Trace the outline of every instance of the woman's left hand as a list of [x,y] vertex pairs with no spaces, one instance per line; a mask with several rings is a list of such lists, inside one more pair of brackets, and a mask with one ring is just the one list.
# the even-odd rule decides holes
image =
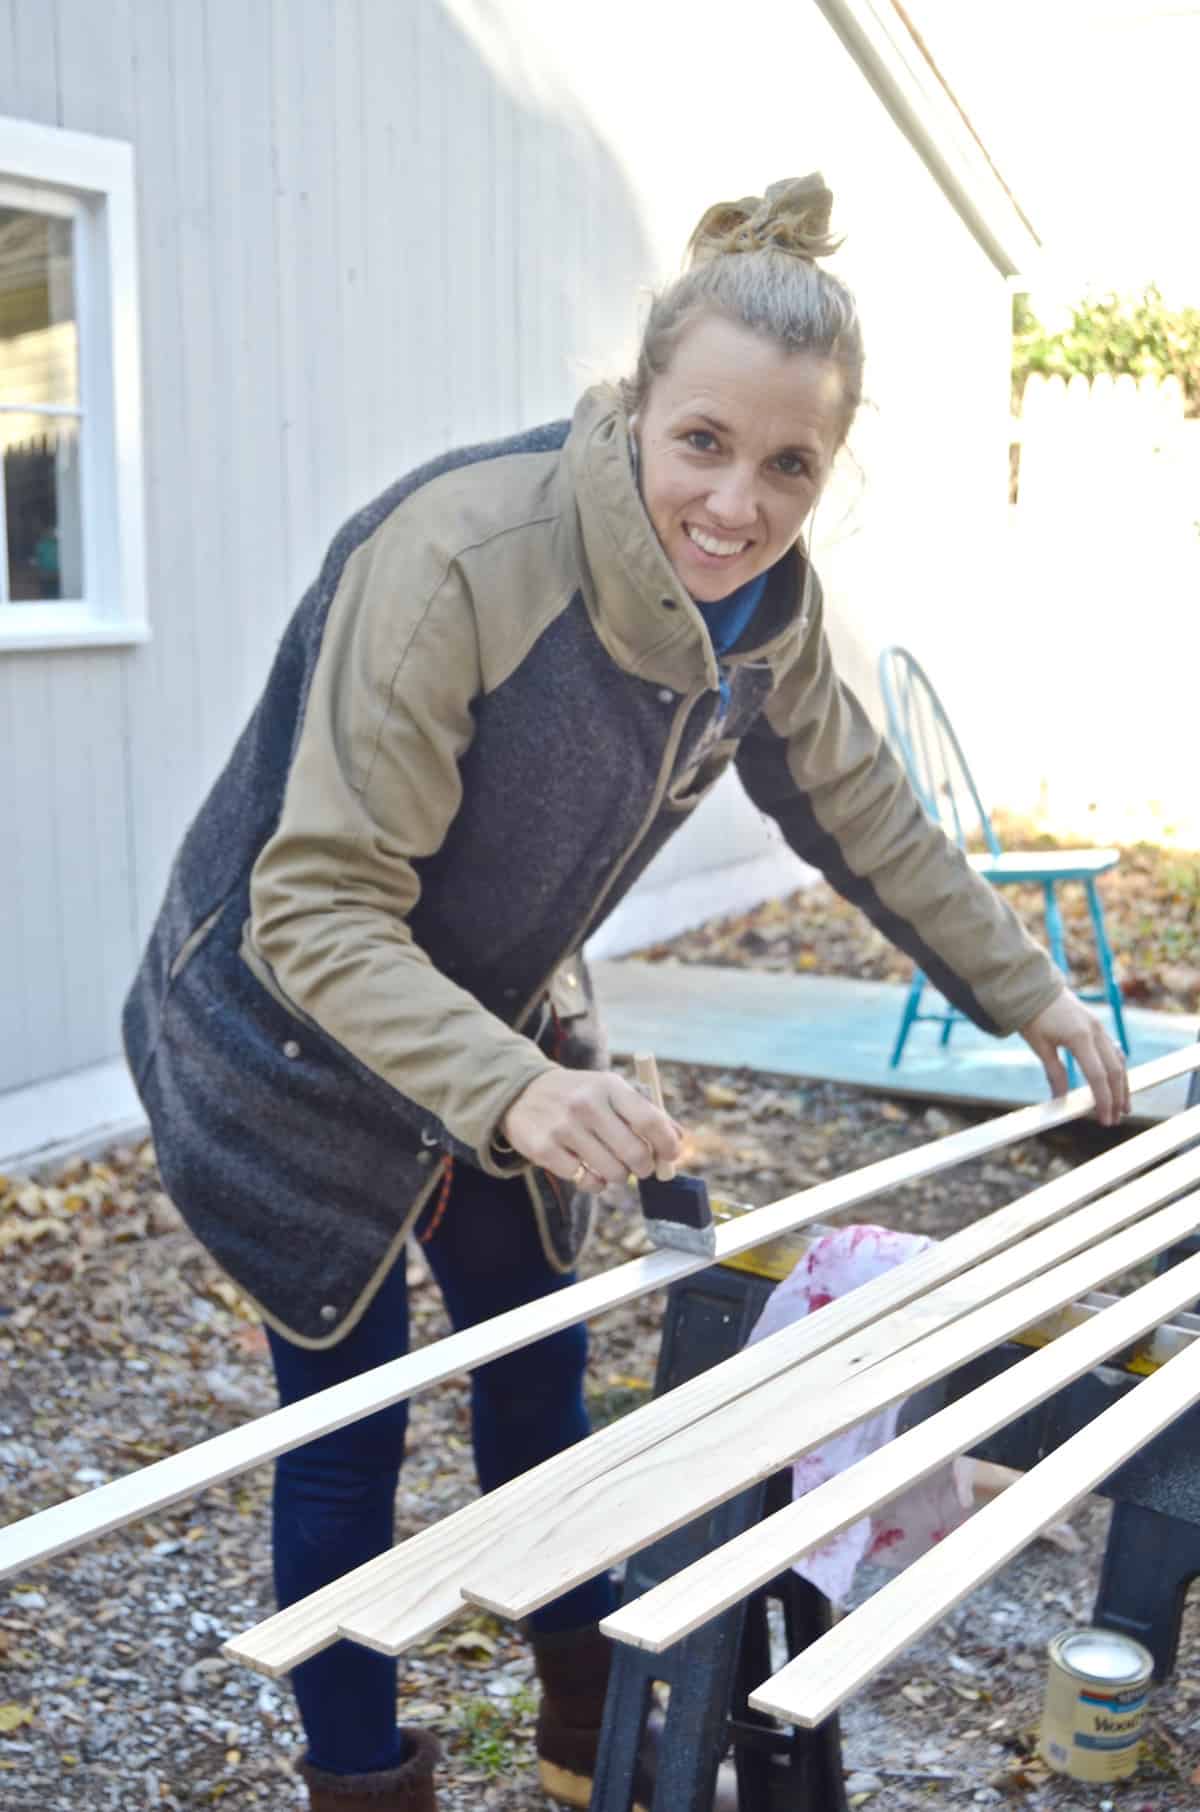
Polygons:
[[1054,1097],[1068,1093],[1067,1067],[1059,1054],[1059,1046],[1069,1051],[1074,1057],[1094,1095],[1097,1117],[1103,1125],[1115,1125],[1130,1108],[1130,1093],[1124,1057],[1094,1015],[1065,987],[1057,999],[1019,1030],[1044,1067]]

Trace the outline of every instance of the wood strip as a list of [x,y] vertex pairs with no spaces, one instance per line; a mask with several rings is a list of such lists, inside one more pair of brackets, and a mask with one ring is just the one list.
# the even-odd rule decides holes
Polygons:
[[813,1727],[1040,1533],[1055,1522],[1164,1428],[1200,1401],[1200,1346],[1199,1342],[1171,1360],[984,1507],[751,1694],[750,1706],[796,1724]]
[[[709,1261],[673,1251],[659,1250],[424,1348],[0,1529],[0,1579],[159,1510],[358,1419],[541,1338],[695,1273]],[[890,1188],[939,1171],[1084,1115],[1094,1103],[1086,1087],[1059,1100],[1020,1110],[891,1157],[756,1210],[715,1230],[717,1262],[837,1210],[855,1207]],[[1085,1189],[1079,1201],[1184,1144],[1198,1130],[1182,1114],[1161,1123],[1096,1160],[1076,1172]],[[1136,1093],[1200,1067],[1199,1045],[1134,1068],[1129,1078]]]
[[[695,1419],[906,1304],[925,1290],[1008,1248],[1158,1155],[1194,1138],[1200,1126],[1200,1107],[1163,1123],[960,1232],[907,1265],[878,1278],[810,1320],[728,1360],[571,1449],[573,1479],[598,1478]],[[452,1618],[461,1609],[458,1585],[462,1561],[489,1550],[510,1522],[521,1522],[545,1496],[554,1497],[564,1456],[555,1457],[392,1551],[391,1562],[408,1607],[404,1630],[389,1628],[388,1639],[408,1646]],[[337,1618],[375,1600],[381,1574],[363,1573],[364,1597],[357,1596],[355,1571],[232,1640],[227,1652],[275,1678],[337,1638]],[[1165,1198],[1161,1185],[1146,1177],[1145,1207]],[[719,1238],[736,1222],[717,1230]]]
[[[958,1297],[949,1299],[948,1324],[928,1333],[930,1297],[866,1333],[875,1350],[859,1339],[764,1383],[753,1393],[693,1422],[622,1468],[578,1488],[566,1463],[538,1512],[504,1531],[502,1542],[461,1568],[463,1596],[497,1614],[518,1618],[699,1515],[862,1419],[940,1378],[1096,1285],[1190,1233],[1200,1219],[1200,1196],[1192,1196],[1106,1240],[1114,1225],[1134,1217],[1128,1203],[1113,1195],[1070,1218],[1071,1250],[1078,1255],[1055,1264],[1043,1251],[1035,1260],[1043,1275],[999,1293],[982,1284],[982,1273],[1006,1264],[1007,1254],[971,1275]],[[365,1640],[393,1627],[394,1613],[386,1601],[341,1625],[343,1633]],[[988,1299],[970,1312],[962,1312],[977,1275]],[[1198,1175],[1200,1151],[1174,1162]],[[1118,1194],[1130,1198],[1144,1183]],[[914,1326],[927,1334],[910,1341]]]
[[988,1436],[1158,1326],[1200,1295],[1200,1254],[1101,1311],[1041,1349],[901,1435],[882,1448],[619,1609],[602,1624],[605,1634],[658,1654],[791,1566],[794,1562]]

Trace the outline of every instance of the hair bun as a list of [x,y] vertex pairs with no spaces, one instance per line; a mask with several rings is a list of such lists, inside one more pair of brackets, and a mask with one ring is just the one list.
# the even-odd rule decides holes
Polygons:
[[690,261],[694,266],[723,255],[774,249],[811,261],[835,251],[842,241],[829,233],[834,198],[819,172],[801,178],[781,180],[769,186],[763,196],[713,204],[703,215],[689,242]]

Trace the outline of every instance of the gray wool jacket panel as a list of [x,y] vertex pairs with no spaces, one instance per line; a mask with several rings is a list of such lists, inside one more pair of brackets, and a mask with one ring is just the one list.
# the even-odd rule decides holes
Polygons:
[[662,552],[639,499],[620,399],[604,386],[585,395],[573,421],[449,455],[405,478],[346,524],[286,629],[260,702],[183,843],[123,1017],[127,1056],[152,1124],[163,1180],[193,1230],[275,1327],[303,1345],[329,1346],[353,1327],[431,1197],[448,1156],[497,1174],[523,1173],[551,1262],[569,1268],[586,1227],[591,1202],[497,1147],[496,1131],[514,1098],[554,1060],[579,1067],[605,1061],[580,947],[730,763],[800,854],[816,864],[982,1026],[1001,1031],[1026,1022],[1063,984],[997,896],[930,823],[857,703],[835,677],[821,626],[821,592],[798,549],[778,564],[750,627],[719,668],[703,620]]

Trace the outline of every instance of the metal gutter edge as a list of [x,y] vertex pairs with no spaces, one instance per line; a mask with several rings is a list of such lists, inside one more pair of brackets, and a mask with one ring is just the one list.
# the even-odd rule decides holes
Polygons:
[[[953,206],[997,269],[1008,279],[1027,271],[1040,252],[1040,242],[940,80],[936,86],[927,74],[923,80],[919,65],[929,66],[903,15],[889,6],[887,20],[874,0],[815,0],[818,7],[896,123],[917,152]],[[897,31],[909,38],[919,58],[907,61]]]

